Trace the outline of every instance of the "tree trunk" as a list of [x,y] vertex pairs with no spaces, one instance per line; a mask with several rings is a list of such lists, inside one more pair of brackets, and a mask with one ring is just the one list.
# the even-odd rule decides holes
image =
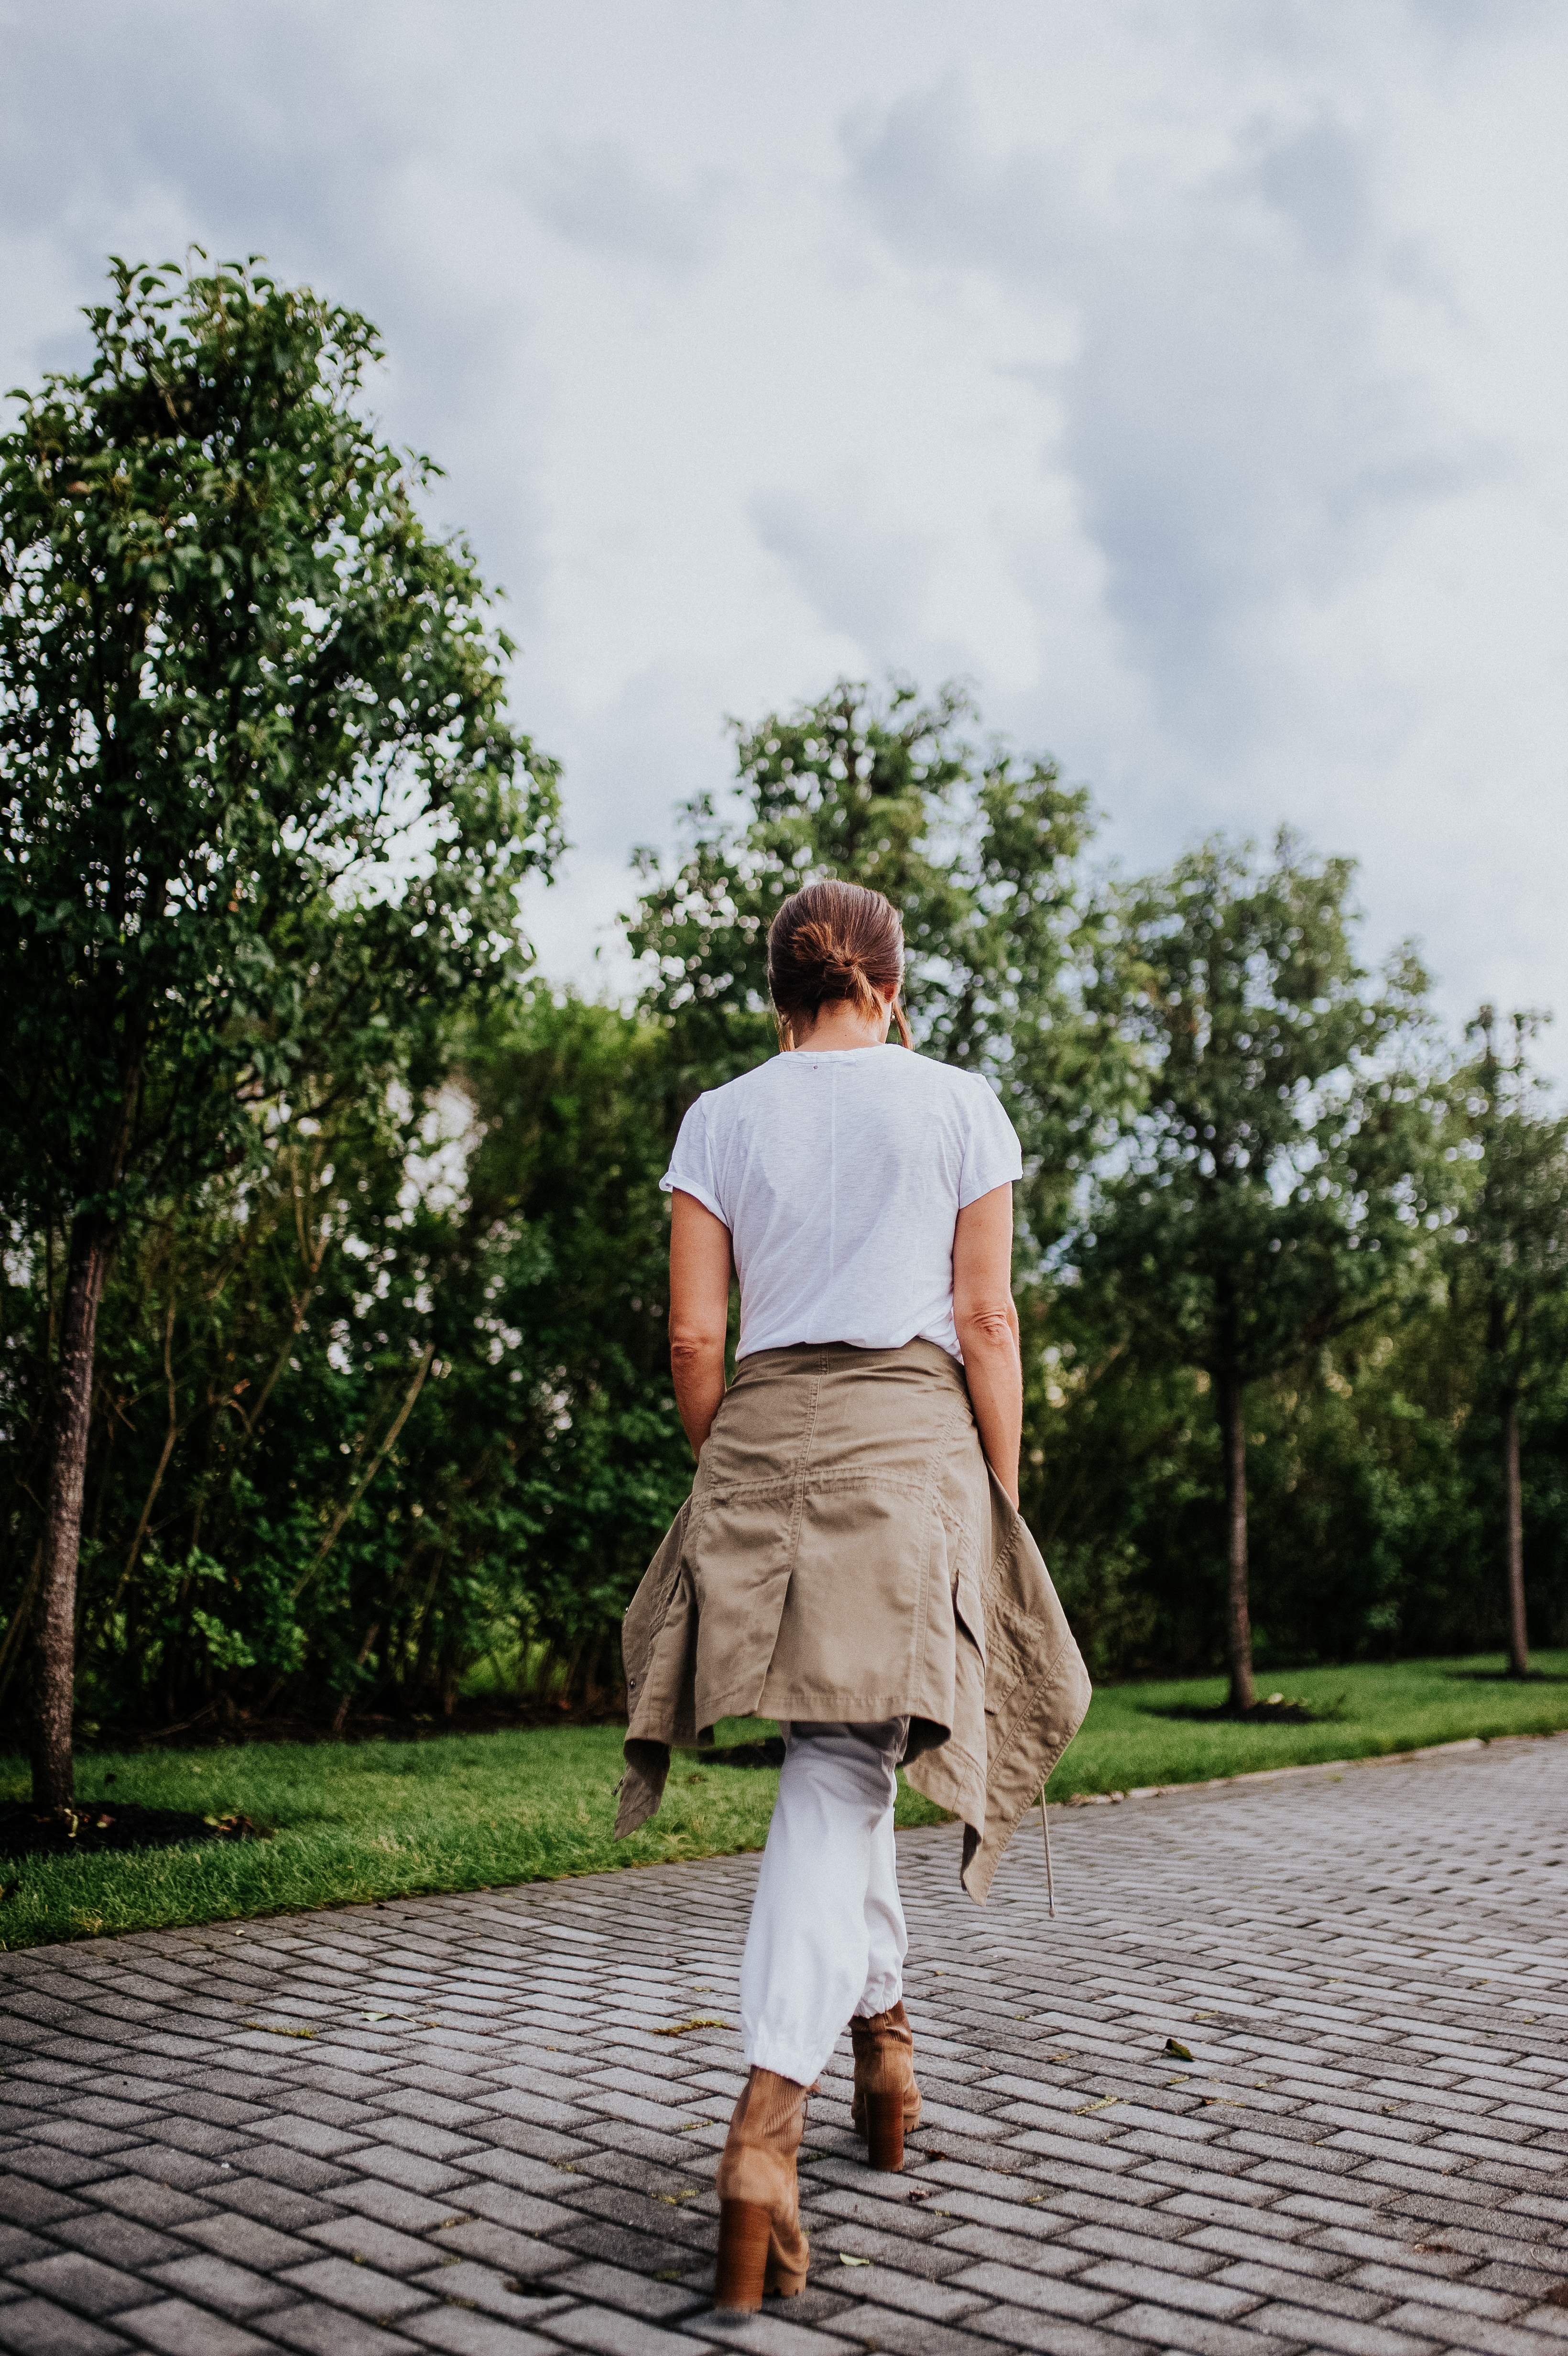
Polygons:
[[79,1219],[73,1226],[61,1314],[58,1397],[47,1494],[37,1633],[37,1689],[32,1793],[37,1806],[53,1808],[69,1805],[74,1798],[72,1725],[74,1692],[76,1593],[81,1515],[93,1381],[96,1326],[112,1239],[101,1225]]
[[1233,1711],[1250,1710],[1254,1699],[1250,1620],[1246,1479],[1246,1443],[1243,1382],[1235,1375],[1225,1375],[1216,1383],[1224,1462],[1228,1554],[1227,1655],[1230,1676],[1228,1708]]
[[1530,1675],[1522,1559],[1522,1530],[1518,1394],[1510,1391],[1505,1400],[1502,1432],[1508,1584],[1509,1613],[1509,1675],[1522,1679]]

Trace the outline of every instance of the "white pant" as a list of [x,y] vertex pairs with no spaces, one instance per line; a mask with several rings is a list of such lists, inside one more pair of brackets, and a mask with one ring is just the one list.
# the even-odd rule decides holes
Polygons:
[[893,1823],[897,1765],[908,1737],[907,1718],[874,1724],[797,1723],[784,1726],[786,1752],[750,1922],[740,1979],[745,2062],[808,2085],[818,2076],[848,2019],[889,2009],[900,2000],[908,1937],[897,1885]]

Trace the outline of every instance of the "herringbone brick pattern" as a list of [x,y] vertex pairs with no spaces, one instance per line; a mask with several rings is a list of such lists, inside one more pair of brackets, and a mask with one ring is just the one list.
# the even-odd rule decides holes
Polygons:
[[848,2130],[848,2040],[813,2104],[802,2185],[814,2255],[807,2292],[747,2322],[709,2308],[715,2159],[740,2078],[734,1985],[756,1861],[748,1858],[0,1956],[0,2349],[81,2356],[134,2348],[208,2356],[283,2349],[349,2356],[442,2350],[462,2356],[686,2356],[704,2345],[787,2356],[997,2356],[998,2348],[1122,2356],[1145,2347],[1207,2356],[1425,2356],[1452,2347],[1491,2356],[1568,2356],[1568,1738],[1052,1811],[1060,1919],[1047,1920],[1038,1827],[1016,1843],[984,1912],[957,1890],[955,1831],[900,1837],[913,1945],[908,1994],[927,2110],[902,2178],[871,2176]]

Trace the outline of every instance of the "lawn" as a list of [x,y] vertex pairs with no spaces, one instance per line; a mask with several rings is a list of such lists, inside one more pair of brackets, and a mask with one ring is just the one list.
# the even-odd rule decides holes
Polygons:
[[[217,1843],[134,1854],[0,1860],[0,1948],[430,1891],[478,1888],[756,1848],[764,1840],[777,1775],[678,1754],[660,1814],[625,1844],[613,1841],[613,1788],[620,1773],[620,1730],[609,1727],[515,1731],[412,1740],[84,1754],[78,1764],[81,1796],[219,1815],[234,1810],[277,1828],[270,1842]],[[1318,1712],[1317,1723],[1232,1724],[1203,1717],[1224,1697],[1220,1679],[1104,1687],[1050,1786],[1052,1799],[1413,1748],[1467,1738],[1550,1732],[1568,1726],[1568,1653],[1538,1656],[1539,1678],[1519,1687],[1499,1676],[1498,1657],[1294,1672],[1262,1685]],[[23,1761],[0,1757],[0,1798],[22,1798],[29,1788]],[[901,1780],[897,1821],[904,1826],[940,1819]],[[720,1729],[720,1742],[741,1741],[757,1730],[736,1721]]]

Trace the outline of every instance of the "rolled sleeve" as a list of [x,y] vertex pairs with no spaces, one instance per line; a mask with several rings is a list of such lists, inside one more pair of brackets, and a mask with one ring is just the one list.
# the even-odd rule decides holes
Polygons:
[[730,1229],[733,1224],[720,1196],[706,1109],[707,1097],[699,1097],[684,1116],[668,1168],[659,1182],[660,1191],[668,1194],[677,1191],[688,1193]]

